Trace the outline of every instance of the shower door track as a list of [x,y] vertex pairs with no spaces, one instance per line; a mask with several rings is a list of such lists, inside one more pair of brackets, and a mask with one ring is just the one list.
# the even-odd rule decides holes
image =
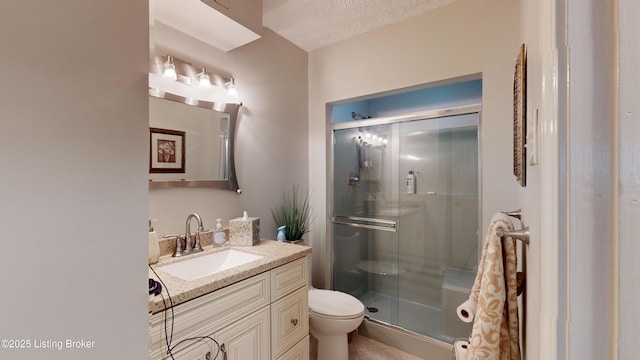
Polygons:
[[367,126],[382,125],[405,122],[417,120],[423,120],[436,118],[469,114],[482,112],[482,104],[472,104],[461,106],[432,110],[392,116],[372,118],[335,123],[331,126],[333,130],[339,130],[355,128]]
[[365,314],[364,319],[373,323],[395,330],[406,334],[425,339],[427,339],[430,341],[438,342],[444,345],[451,345],[441,340],[419,333],[409,330],[398,325],[393,324],[380,320],[371,317]]
[[[452,349],[452,344],[443,341],[426,335],[409,330],[398,325],[392,324],[373,318],[368,315],[364,315],[364,320],[385,328],[419,339],[424,342],[429,343],[433,343],[437,344],[441,346],[447,347]],[[392,343],[387,345],[394,345],[392,341]]]

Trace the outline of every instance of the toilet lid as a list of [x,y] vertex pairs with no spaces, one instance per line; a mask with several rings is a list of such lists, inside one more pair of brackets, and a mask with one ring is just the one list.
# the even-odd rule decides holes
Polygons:
[[309,292],[309,310],[319,315],[334,318],[354,318],[364,314],[364,305],[356,298],[348,294],[342,292],[329,290],[311,289]]

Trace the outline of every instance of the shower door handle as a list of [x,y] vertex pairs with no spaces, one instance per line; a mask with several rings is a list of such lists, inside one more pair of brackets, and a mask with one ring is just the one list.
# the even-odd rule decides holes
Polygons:
[[396,232],[398,229],[398,221],[396,220],[383,219],[348,216],[341,216],[333,216],[332,223],[337,224],[360,228]]

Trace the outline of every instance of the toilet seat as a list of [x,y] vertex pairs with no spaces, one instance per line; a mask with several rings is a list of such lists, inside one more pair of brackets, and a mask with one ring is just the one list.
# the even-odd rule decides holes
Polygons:
[[337,291],[327,290],[311,289],[309,292],[309,312],[318,317],[338,320],[345,319],[354,319],[364,315],[364,305],[357,298],[345,293]]
[[356,319],[364,315],[364,313],[361,313],[357,315],[351,316],[337,316],[320,314],[315,312],[311,310],[309,310],[310,315],[313,316],[324,319],[333,320],[351,320]]

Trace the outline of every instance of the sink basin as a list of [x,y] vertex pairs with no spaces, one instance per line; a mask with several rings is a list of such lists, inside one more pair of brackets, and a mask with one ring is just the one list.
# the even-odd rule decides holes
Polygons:
[[221,251],[212,253],[207,255],[196,257],[186,260],[158,267],[157,269],[168,274],[181,279],[189,281],[201,278],[251,262],[262,258],[263,256],[248,253],[232,249],[228,249]]

